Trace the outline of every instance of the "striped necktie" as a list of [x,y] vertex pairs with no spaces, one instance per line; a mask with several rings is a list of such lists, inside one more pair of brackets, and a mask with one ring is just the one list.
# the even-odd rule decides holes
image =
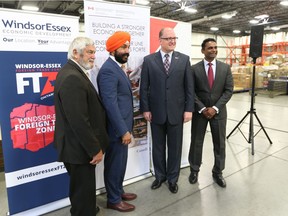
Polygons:
[[169,73],[170,62],[169,61],[169,54],[165,54],[164,57],[165,57],[164,62],[164,67],[167,74]]

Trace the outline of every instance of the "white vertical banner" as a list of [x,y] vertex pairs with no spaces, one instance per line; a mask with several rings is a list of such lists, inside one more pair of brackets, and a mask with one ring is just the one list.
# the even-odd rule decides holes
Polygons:
[[[133,181],[133,178],[145,175],[150,172],[149,144],[147,138],[147,123],[144,119],[139,110],[139,87],[141,68],[144,56],[149,55],[150,19],[150,9],[146,7],[141,7],[133,5],[94,1],[92,0],[84,0],[85,20],[85,31],[87,36],[95,40],[96,48],[96,64],[94,70],[98,71],[99,69],[109,56],[109,54],[106,50],[106,40],[116,31],[125,31],[130,33],[131,37],[131,43],[130,54],[128,62],[128,69],[132,71],[129,75],[133,91],[134,113],[134,127],[133,132],[134,138],[129,147],[127,168],[126,171],[125,180],[129,180]],[[97,189],[104,187],[103,174],[103,162],[96,168],[96,183]]]
[[65,16],[15,10],[0,9],[0,68],[1,72],[0,87],[0,115],[6,182],[9,210],[9,215],[40,215],[68,205],[69,179],[63,164],[57,162],[57,153],[53,145],[55,122],[54,99],[53,95],[55,79],[59,70],[67,61],[67,53],[69,45],[79,32],[78,17]]

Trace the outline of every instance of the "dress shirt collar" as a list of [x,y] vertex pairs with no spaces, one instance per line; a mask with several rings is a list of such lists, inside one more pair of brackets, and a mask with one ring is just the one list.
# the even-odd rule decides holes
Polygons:
[[171,56],[172,58],[173,51],[172,51],[168,53],[166,53],[161,50],[160,51],[163,62],[165,58],[165,54],[168,54],[169,56],[169,60],[171,63]]
[[[217,66],[216,65],[216,59],[215,59],[211,62],[213,67]],[[204,64],[205,68],[206,68],[209,62],[205,59],[204,60]]]
[[[210,63],[212,63],[212,67],[214,79],[215,79],[216,69],[216,59],[215,59]],[[204,61],[204,66],[207,76],[208,74],[208,70],[209,67],[208,63],[209,63],[205,58]]]

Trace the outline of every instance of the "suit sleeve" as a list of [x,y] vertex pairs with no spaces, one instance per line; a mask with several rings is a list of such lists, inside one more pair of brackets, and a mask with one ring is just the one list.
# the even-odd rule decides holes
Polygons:
[[189,60],[189,56],[186,62],[185,73],[185,99],[186,97],[185,106],[185,111],[188,112],[193,112],[194,110],[194,96],[195,92],[193,74],[192,76],[191,65]]
[[70,75],[63,81],[61,89],[59,93],[59,100],[61,100],[62,107],[61,107],[73,132],[78,139],[79,142],[83,148],[91,158],[95,155],[100,151],[100,145],[99,141],[93,131],[90,123],[88,109],[89,109],[89,105],[87,93],[88,92],[87,88],[87,84],[82,81],[79,77],[74,75]]
[[[195,111],[197,111],[197,112],[201,110],[201,109],[205,107],[205,106],[201,100],[200,100],[195,91],[193,92],[195,92],[194,96],[195,102]],[[193,79],[193,83],[194,81],[195,82],[195,77],[197,76],[195,74],[197,69],[196,66],[198,65],[195,65],[191,67],[192,75]],[[196,83],[194,83],[194,88],[195,86],[195,84]]]
[[[118,93],[117,89],[118,83],[118,79],[114,72],[110,69],[106,68],[105,69],[101,69],[98,76],[98,84],[100,92],[100,95],[106,111],[107,112],[107,116],[116,133],[117,136],[120,137],[125,134],[129,130],[121,114],[121,112],[118,103]],[[128,100],[127,103],[129,102]]]
[[141,73],[140,88],[140,108],[141,112],[146,112],[150,111],[149,102],[149,93],[150,85],[149,76],[149,72],[147,58],[144,58],[144,60]]
[[215,104],[216,107],[220,110],[225,106],[228,101],[229,101],[233,94],[233,88],[234,84],[233,83],[233,79],[231,70],[230,66],[225,64],[225,68],[224,70],[226,74],[225,80],[225,84],[223,88],[223,92],[221,96],[217,102]]

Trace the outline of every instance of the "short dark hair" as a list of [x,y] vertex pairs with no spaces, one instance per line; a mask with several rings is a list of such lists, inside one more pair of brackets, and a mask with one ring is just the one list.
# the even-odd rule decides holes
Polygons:
[[213,38],[208,38],[204,40],[201,45],[203,51],[205,48],[206,43],[207,43],[211,41],[212,41],[216,43],[216,40]]

